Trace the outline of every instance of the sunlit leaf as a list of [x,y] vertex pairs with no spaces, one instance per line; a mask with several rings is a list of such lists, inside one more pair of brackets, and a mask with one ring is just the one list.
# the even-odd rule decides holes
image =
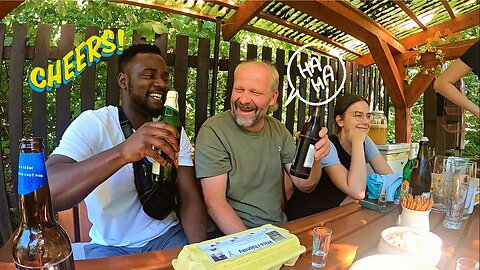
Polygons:
[[159,34],[168,33],[168,29],[163,23],[159,22],[151,22],[151,24],[153,31],[157,34]]
[[140,24],[137,30],[137,33],[141,36],[146,37],[152,35],[153,35],[154,31],[152,27],[152,23],[150,22],[145,22]]
[[178,20],[177,19],[173,19],[171,22],[172,25],[176,30],[181,31],[182,27],[183,29],[183,24]]

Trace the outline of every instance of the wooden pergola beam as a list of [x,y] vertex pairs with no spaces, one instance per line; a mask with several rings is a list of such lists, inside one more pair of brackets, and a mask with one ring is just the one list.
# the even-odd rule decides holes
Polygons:
[[215,22],[217,18],[210,16],[188,9],[185,9],[177,8],[173,6],[166,5],[153,2],[142,2],[135,0],[111,0],[112,2],[137,6],[155,9],[182,15],[199,19],[204,20]]
[[[256,33],[262,35],[279,40],[285,42],[300,46],[306,45],[306,43],[303,43],[298,41],[281,35],[275,34],[265,30],[252,26],[247,25],[243,27],[243,30]],[[327,52],[323,50],[319,49],[315,47],[308,47],[307,49],[333,58],[337,58],[338,57],[334,56]]]
[[418,18],[405,3],[401,0],[394,0],[393,2],[403,10],[410,18],[416,22],[418,26],[424,30],[427,30],[427,28]]
[[[325,42],[348,52],[359,57],[362,56],[358,53],[346,47],[342,44],[326,37],[323,35],[319,34],[304,27],[299,26],[290,22],[286,20],[282,20],[272,15],[266,13],[262,11],[257,14],[257,17],[286,27],[298,32],[300,32]],[[224,0],[205,0],[205,2],[213,3],[214,4],[236,10],[240,7],[239,6],[231,3]],[[288,39],[287,37],[288,43],[294,39]],[[275,39],[278,39],[278,36],[276,36]],[[320,53],[325,53],[324,51]]]
[[435,78],[434,74],[429,75],[423,74],[417,74],[412,81],[408,87],[405,92],[406,100],[406,106],[409,108],[413,107],[413,106],[418,99],[425,91],[429,85],[433,82]]
[[23,0],[19,1],[12,0],[10,1],[0,1],[0,7],[1,5],[0,12],[0,19],[4,18],[7,15],[14,9],[22,3],[24,2]]
[[325,36],[315,32],[303,27],[297,25],[289,21],[285,20],[283,20],[275,16],[268,14],[264,12],[260,12],[257,16],[258,17],[288,28],[298,32],[303,33],[307,35],[320,40],[327,43],[335,46],[336,47],[346,51],[352,54],[357,56],[361,56],[360,54],[346,47],[342,44],[333,40],[330,39]]
[[425,44],[427,39],[434,36],[437,31],[440,31],[442,37],[446,36],[445,30],[448,29],[453,33],[473,27],[480,24],[479,9],[475,10],[435,26],[431,27],[424,31],[417,33],[405,38],[400,41],[404,46],[407,50],[417,46]]
[[218,5],[224,7],[226,7],[230,9],[235,9],[236,11],[239,7],[238,5],[230,1],[218,0],[203,0],[206,2]]
[[397,52],[404,53],[406,48],[390,33],[376,22],[346,2],[340,1],[324,1],[320,0],[312,1],[295,1],[279,0],[283,3],[295,9],[318,19],[366,43],[370,40],[377,37],[384,41]]
[[272,1],[264,0],[258,0],[256,1],[247,1],[242,5],[238,9],[228,20],[226,20],[222,27],[223,39],[225,40],[229,40],[239,31],[254,17],[265,7]]
[[395,115],[395,140],[397,143],[409,141],[411,130],[410,121],[407,106],[405,100],[403,82],[403,65],[401,64],[402,54],[398,53],[393,55],[387,43],[379,38],[368,41],[368,45],[371,51],[376,51],[373,55],[374,58],[383,80],[385,86],[392,102],[395,108],[395,110],[400,113]]
[[453,20],[455,17],[455,15],[452,9],[449,4],[446,0],[441,0],[442,3],[448,13]]
[[381,74],[385,85],[388,90],[389,95],[393,103],[399,106],[405,106],[405,99],[403,93],[403,75],[398,71],[396,59],[400,54],[393,55],[388,46],[386,42],[378,38],[368,43],[370,49],[378,52],[374,54],[375,61],[379,70]]
[[[420,46],[426,44],[427,39],[434,36],[437,31],[441,31],[440,32],[443,38],[446,35],[445,30],[448,29],[454,33],[466,29],[473,27],[480,24],[480,18],[478,9],[470,12],[443,23],[439,24],[419,33],[414,34],[410,36],[400,40],[400,42],[405,48],[407,50],[411,49],[416,46]],[[375,63],[371,54],[367,54],[355,60],[363,66],[368,66]]]
[[[479,40],[479,38],[475,38],[473,39],[460,41],[455,43],[449,43],[436,46],[436,48],[441,50],[444,54],[444,59],[445,61],[449,60],[453,60],[458,58],[465,53],[466,50]],[[415,66],[415,57],[418,53],[415,51],[409,51],[403,55],[403,62],[404,66]]]

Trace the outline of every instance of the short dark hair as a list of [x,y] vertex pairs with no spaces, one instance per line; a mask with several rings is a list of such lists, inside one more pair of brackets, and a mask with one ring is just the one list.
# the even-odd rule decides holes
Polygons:
[[161,56],[161,52],[159,48],[155,45],[145,44],[136,44],[138,45],[133,45],[123,51],[123,53],[119,56],[118,61],[119,72],[124,72],[125,65],[133,59],[137,54],[144,53],[148,53],[157,54]]
[[[334,111],[334,119],[335,119],[337,115],[342,116],[349,107],[353,104],[360,101],[363,101],[369,104],[369,101],[365,98],[361,96],[354,94],[346,94],[336,100],[336,103]],[[337,132],[340,131],[340,127],[339,127],[337,122],[334,120]]]

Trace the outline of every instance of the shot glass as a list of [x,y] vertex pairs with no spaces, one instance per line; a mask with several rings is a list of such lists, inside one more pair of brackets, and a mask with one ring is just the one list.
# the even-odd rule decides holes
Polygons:
[[479,270],[479,262],[473,259],[469,258],[460,258],[457,260],[456,269],[457,270]]
[[385,183],[383,183],[381,189],[379,191],[378,199],[377,204],[381,207],[386,207],[387,201],[387,188]]
[[313,229],[312,256],[312,266],[316,268],[321,268],[325,267],[330,245],[332,230],[326,227],[316,227]]
[[459,229],[462,224],[465,206],[466,199],[468,190],[469,178],[469,167],[471,167],[467,163],[455,161],[451,161],[446,171],[451,170],[451,180],[449,184],[447,199],[447,203],[446,216],[443,224],[446,228],[453,229]]

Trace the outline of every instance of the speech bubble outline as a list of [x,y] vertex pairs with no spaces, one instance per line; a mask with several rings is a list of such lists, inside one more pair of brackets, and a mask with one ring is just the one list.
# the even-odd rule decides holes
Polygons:
[[[341,66],[343,70],[343,78],[340,86],[333,95],[324,101],[316,103],[308,101],[301,96],[298,89],[295,88],[290,77],[290,71],[291,65],[296,56],[304,49],[308,47],[317,46],[323,45],[319,43],[310,43],[300,47],[292,56],[289,61],[287,65],[287,78],[291,91],[284,106],[287,107],[290,102],[296,97],[303,102],[309,105],[314,106],[320,106],[326,104],[334,99],[341,91],[344,87],[346,79],[346,68],[345,63],[341,57],[337,57]],[[326,90],[329,90],[328,86]]]

